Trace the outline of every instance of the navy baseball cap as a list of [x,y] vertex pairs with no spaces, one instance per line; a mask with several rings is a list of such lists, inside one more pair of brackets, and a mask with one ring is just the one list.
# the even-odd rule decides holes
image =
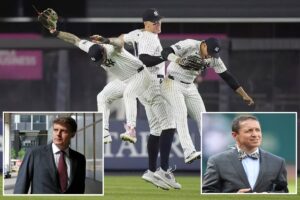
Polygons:
[[91,46],[88,51],[88,55],[90,56],[92,61],[97,62],[101,60],[104,54],[104,47],[100,45],[96,44],[95,44]]
[[219,54],[220,50],[221,50],[219,41],[215,38],[209,38],[205,40],[205,42],[207,46],[207,50],[209,55],[215,58],[219,58],[220,57]]
[[149,8],[151,9],[147,9],[143,14],[143,20],[144,22],[147,21],[155,22],[158,21],[163,18],[159,13],[157,9],[153,8]]

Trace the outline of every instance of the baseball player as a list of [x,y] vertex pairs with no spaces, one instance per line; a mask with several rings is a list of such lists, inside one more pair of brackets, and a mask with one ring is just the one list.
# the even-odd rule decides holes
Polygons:
[[[122,42],[131,43],[134,48],[134,53],[147,67],[151,74],[151,83],[148,89],[139,99],[145,107],[146,112],[150,128],[150,134],[147,145],[149,158],[149,168],[142,177],[145,180],[154,184],[155,185],[164,189],[169,189],[169,186],[180,190],[181,184],[177,183],[172,172],[170,171],[168,161],[175,129],[175,123],[167,109],[167,105],[160,93],[160,85],[165,74],[165,68],[164,61],[160,56],[162,48],[157,34],[161,32],[161,17],[156,9],[148,9],[143,13],[144,28],[132,31],[119,37]],[[99,108],[104,105],[107,105],[116,99],[121,97],[122,93],[120,84],[118,80],[112,82],[113,84],[101,91],[97,98]],[[134,142],[136,141],[136,136],[125,133],[120,135],[122,139]],[[160,148],[161,160],[161,167],[156,171],[156,162]],[[194,152],[189,158],[188,162],[192,162],[194,160],[199,158],[200,153]],[[108,40],[95,35],[91,38],[98,40]],[[109,111],[107,108],[105,112]],[[108,125],[108,118],[106,122]]]
[[[184,40],[164,49],[161,54],[164,59],[172,62],[168,65],[167,77],[162,84],[162,93],[167,100],[172,106],[175,111],[176,126],[179,137],[185,156],[187,156],[195,150],[193,143],[190,136],[187,121],[187,113],[192,119],[196,120],[199,130],[200,128],[200,121],[201,113],[206,111],[203,101],[193,81],[205,68],[212,67],[217,74],[222,77],[229,86],[240,95],[247,104],[250,105],[255,104],[251,97],[247,94],[241,86],[233,76],[227,69],[219,55],[220,47],[219,41],[213,37],[206,40],[200,41],[189,39]],[[198,69],[191,68],[191,63],[184,63],[188,60],[189,56],[191,57],[198,56],[200,65]]]
[[[124,83],[125,87],[123,94],[126,112],[126,118],[127,122],[126,124],[127,132],[134,134],[136,123],[137,107],[136,102],[136,98],[142,94],[149,86],[150,81],[150,75],[148,71],[142,62],[138,59],[132,55],[123,48],[123,44],[120,44],[118,40],[111,39],[109,44],[96,44],[92,42],[86,40],[82,40],[73,34],[66,32],[56,30],[57,14],[52,9],[48,9],[39,14],[39,21],[49,30],[51,34],[64,41],[73,44],[78,47],[85,52],[88,53],[91,58],[97,65],[101,65],[104,69],[113,73],[118,79]],[[54,13],[56,14],[56,17],[53,17]]]

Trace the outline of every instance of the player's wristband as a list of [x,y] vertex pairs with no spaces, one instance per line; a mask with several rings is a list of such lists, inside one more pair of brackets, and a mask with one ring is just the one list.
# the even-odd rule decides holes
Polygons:
[[177,60],[181,58],[176,55],[172,53],[170,53],[167,58],[169,61],[177,63],[176,62]]

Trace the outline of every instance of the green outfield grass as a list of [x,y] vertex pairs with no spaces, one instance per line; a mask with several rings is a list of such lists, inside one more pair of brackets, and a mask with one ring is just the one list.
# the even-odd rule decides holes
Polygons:
[[[83,199],[94,200],[98,199],[111,200],[148,200],[152,199],[161,200],[174,200],[178,199],[185,200],[183,199],[192,200],[231,200],[234,198],[239,200],[250,199],[256,200],[275,199],[281,200],[284,199],[295,200],[300,198],[300,195],[250,195],[246,194],[238,195],[201,195],[199,190],[200,186],[199,179],[198,177],[186,176],[177,176],[177,181],[181,183],[183,187],[181,190],[172,190],[166,191],[156,188],[152,185],[144,181],[137,174],[132,176],[105,176],[105,196],[101,197],[94,197],[90,196],[82,197],[20,197],[14,197],[10,196],[2,197],[0,199],[16,199],[53,200],[70,200]],[[295,188],[295,183],[290,183],[290,191],[293,192],[295,191],[291,188]],[[298,185],[298,193],[300,192],[300,188]],[[2,184],[2,176],[1,178],[1,186]],[[2,186],[1,188],[1,195],[2,193]]]

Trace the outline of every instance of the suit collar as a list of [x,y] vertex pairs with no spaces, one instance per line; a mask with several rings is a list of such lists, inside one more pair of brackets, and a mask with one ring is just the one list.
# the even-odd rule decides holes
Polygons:
[[[51,143],[46,146],[48,159],[52,161],[49,165],[49,169],[51,172],[52,170],[51,175],[54,181],[55,179],[56,181],[57,187],[60,188],[59,177],[56,165],[55,164],[53,152],[52,147],[52,143]],[[75,175],[78,163],[76,158],[75,160],[75,152],[70,147],[69,149],[70,167],[70,183],[68,186],[68,188],[72,185]]]
[[258,176],[253,190],[255,191],[257,187],[258,188],[260,187],[259,183],[263,182],[262,179],[263,179],[263,175],[264,175],[266,171],[268,171],[266,163],[267,162],[266,157],[266,152],[264,150],[260,149],[259,148],[260,156],[260,168]]
[[[243,183],[244,182],[246,186],[246,187],[251,188],[250,184],[249,184],[247,176],[245,171],[241,162],[238,158],[238,152],[236,148],[235,148],[231,150],[231,153],[230,160],[235,170],[240,177]],[[267,154],[264,150],[259,148],[259,152],[260,158],[259,156],[260,163],[260,167],[258,176],[255,184],[253,188],[253,192],[254,191],[258,190],[256,189],[262,186],[259,184],[263,182],[263,175],[268,171],[266,163],[268,162],[267,159]]]
[[74,179],[77,168],[78,162],[77,163],[77,159],[73,158],[75,157],[75,152],[70,148],[69,147],[69,152],[70,162],[71,166],[69,167],[71,168],[70,173],[70,185],[71,185]]
[[238,152],[236,148],[235,148],[231,150],[231,154],[230,159],[231,163],[233,166],[236,172],[240,177],[242,181],[245,185],[245,186],[249,188],[251,187],[248,180],[246,173],[241,162],[238,157]]
[[57,168],[55,164],[54,156],[53,154],[52,147],[52,143],[51,143],[46,146],[46,155],[48,160],[50,161],[48,166],[50,173],[51,178],[56,182],[58,188],[60,188],[59,185],[59,180]]

